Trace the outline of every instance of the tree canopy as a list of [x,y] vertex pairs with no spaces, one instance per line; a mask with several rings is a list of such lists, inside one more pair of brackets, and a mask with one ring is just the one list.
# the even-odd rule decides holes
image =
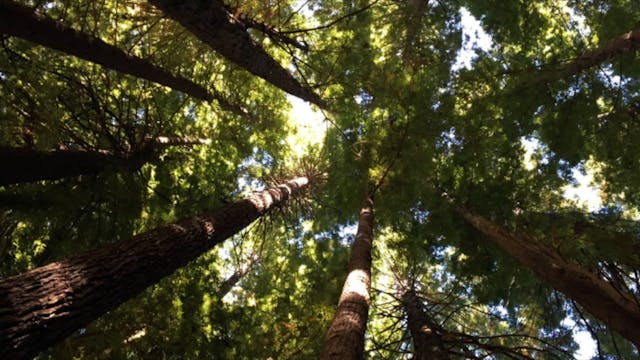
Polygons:
[[[142,263],[130,282],[144,284],[138,295],[90,323],[78,323],[67,338],[37,355],[39,359],[290,359],[335,358],[325,345],[336,339],[335,317],[346,311],[340,294],[354,270],[367,272],[364,351],[353,356],[373,359],[633,359],[640,356],[640,77],[640,2],[629,0],[445,0],[149,1],[0,1],[0,284],[24,272],[126,245],[153,248],[139,241],[147,235],[161,236],[183,219],[197,219],[304,174],[315,180],[310,190],[277,206],[248,227],[169,275]],[[367,252],[361,249],[363,199],[367,199]],[[0,302],[0,335],[9,322]]]

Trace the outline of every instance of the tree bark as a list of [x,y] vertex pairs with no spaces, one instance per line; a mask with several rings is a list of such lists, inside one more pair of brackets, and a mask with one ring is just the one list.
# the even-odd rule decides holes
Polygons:
[[613,286],[587,270],[573,263],[568,262],[555,252],[535,239],[525,234],[513,234],[507,229],[475,213],[462,206],[455,206],[456,212],[475,228],[495,242],[499,246],[522,264],[530,269],[539,277],[547,282],[554,288],[573,300],[609,327],[609,329],[615,331],[636,345],[640,350],[640,305],[630,294],[617,291]]
[[173,137],[159,136],[154,138],[155,137],[146,138],[145,140],[150,142],[150,146],[158,146],[162,147],[175,146],[181,146],[204,145],[209,145],[212,140],[204,138],[186,137]]
[[0,173],[0,186],[46,180],[53,180],[81,175],[98,173],[110,167],[126,167],[137,168],[139,164],[126,156],[109,151],[102,150],[98,151],[78,150],[60,150],[46,151],[23,148],[0,147],[0,168],[4,169]]
[[140,148],[132,150],[129,154],[108,150],[74,150],[70,149],[46,151],[27,148],[0,147],[0,168],[5,169],[0,175],[0,186],[47,180],[55,180],[64,178],[98,173],[111,168],[134,171],[142,167],[145,163],[152,162],[162,150],[172,146],[188,146],[211,143],[209,139],[205,139],[185,137],[157,137],[144,139]]
[[355,241],[352,248],[348,268],[348,272],[333,320],[327,334],[321,359],[336,359],[347,360],[364,359],[364,344],[370,298],[370,285],[372,253],[373,227],[373,199],[369,196],[365,200],[359,216],[359,223]]
[[311,90],[303,86],[285,69],[277,62],[258,44],[251,37],[246,31],[241,23],[235,20],[234,17],[220,0],[202,1],[148,0],[155,6],[162,10],[166,15],[179,23],[210,47],[221,55],[237,65],[258,76],[286,92],[324,108],[326,107],[320,97]]
[[257,260],[253,260],[246,264],[241,265],[233,274],[223,281],[218,290],[217,294],[219,299],[222,299],[240,280],[250,272],[253,267],[257,264]]
[[562,78],[575,75],[585,70],[603,63],[618,56],[635,51],[640,49],[640,28],[637,28],[616,38],[604,44],[597,49],[586,52],[570,63],[561,68],[556,75],[551,75],[547,82],[556,80]]
[[438,326],[430,319],[424,310],[424,305],[414,290],[408,290],[404,295],[402,299],[404,310],[407,316],[408,327],[412,337],[414,346],[413,360],[448,360],[449,356],[447,351],[444,347],[444,343],[441,335],[438,330]]
[[41,267],[16,276],[0,280],[0,358],[7,359],[32,357],[124,302],[196,258],[217,244],[232,236],[269,210],[301,192],[310,183],[307,177],[298,177],[284,184],[252,195],[241,201],[229,204],[214,211],[190,218],[140,234],[130,240],[116,243],[86,252],[77,256]]
[[34,12],[31,8],[10,0],[0,0],[0,33],[25,39],[38,44],[67,53],[114,70],[128,74],[160,84],[202,100],[211,101],[215,99],[227,110],[235,111],[239,114],[243,113],[242,109],[230,103],[225,99],[217,94],[211,93],[201,86],[187,79],[173,75],[161,68],[152,64],[145,60],[128,54],[117,47],[106,43],[98,38],[75,30],[44,15]]

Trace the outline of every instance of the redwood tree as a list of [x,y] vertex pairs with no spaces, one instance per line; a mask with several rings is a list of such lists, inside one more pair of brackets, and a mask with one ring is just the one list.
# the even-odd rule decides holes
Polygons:
[[543,79],[547,81],[553,81],[561,78],[578,74],[583,71],[601,64],[618,56],[634,52],[640,48],[640,28],[636,28],[632,30],[604,43],[596,49],[585,52],[575,59],[563,66],[557,73],[553,73]]
[[244,117],[248,116],[247,111],[238,105],[232,104],[215,90],[210,92],[202,86],[182,77],[176,76],[146,60],[128,54],[119,48],[91,35],[80,32],[44,15],[34,11],[28,7],[10,0],[0,0],[0,33],[25,39],[104,66],[111,69],[151,81],[185,93],[202,100],[211,101],[215,99],[223,109]]
[[367,324],[370,296],[373,228],[373,200],[372,196],[367,196],[360,211],[358,228],[355,241],[352,248],[348,268],[348,272],[333,320],[327,334],[321,359],[362,359],[364,355],[365,332]]
[[311,90],[303,86],[285,69],[277,62],[258,44],[254,41],[241,23],[235,20],[233,15],[221,0],[203,1],[150,0],[149,2],[162,10],[166,15],[179,23],[201,40],[230,61],[252,73],[262,78],[279,88],[293,95],[322,107],[326,106],[320,97]]
[[55,180],[68,177],[98,173],[110,168],[116,168],[132,170],[136,170],[146,163],[154,161],[162,150],[171,146],[186,146],[209,143],[209,139],[203,139],[171,137],[157,137],[143,140],[139,147],[128,152],[123,152],[108,150],[61,149],[49,151],[26,148],[0,147],[0,168],[6,169],[0,175],[0,186],[47,180]]
[[443,339],[437,325],[430,320],[424,310],[424,306],[421,299],[416,293],[414,289],[407,290],[402,299],[403,309],[407,316],[407,324],[413,340],[414,348],[414,355],[413,359],[420,360],[425,360],[429,359],[436,360],[444,360],[449,359],[448,353],[444,346]]
[[540,278],[546,281],[555,289],[563,293],[580,305],[612,330],[617,332],[640,348],[640,305],[632,295],[618,290],[610,284],[600,278],[594,273],[578,265],[568,261],[556,252],[527,234],[516,234],[484,217],[473,212],[463,206],[456,206],[454,210],[472,226],[495,242],[500,247],[519,262],[530,269]]
[[142,233],[129,240],[109,245],[5,279],[0,281],[0,352],[1,358],[25,358],[34,356],[110,310],[136,295],[239,231],[272,208],[276,207],[308,186],[310,179],[306,177],[297,177],[287,182],[210,212]]

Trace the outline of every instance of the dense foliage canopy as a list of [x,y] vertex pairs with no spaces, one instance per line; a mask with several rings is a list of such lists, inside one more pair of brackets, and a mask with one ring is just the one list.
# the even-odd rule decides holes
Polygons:
[[[451,359],[569,359],[583,355],[591,342],[598,359],[637,359],[639,339],[621,330],[613,316],[604,318],[552,275],[548,279],[534,263],[567,263],[633,302],[629,323],[640,329],[640,113],[640,2],[633,0],[430,0],[168,1],[15,1],[0,0],[0,23],[13,5],[26,9],[74,38],[76,48],[97,47],[87,52],[53,44],[35,35],[0,25],[0,173],[11,174],[20,167],[17,152],[92,154],[93,169],[13,183],[0,176],[0,278],[6,278],[219,207],[300,174],[321,173],[313,190],[260,218],[253,225],[90,324],[79,324],[73,335],[37,356],[42,359],[307,359],[319,357],[343,287],[363,197],[373,195],[375,212],[370,306],[365,338],[365,359],[419,359],[411,312],[419,311]],[[508,249],[496,238],[507,233],[540,251],[538,260]],[[63,168],[81,167],[81,160],[64,160]],[[114,61],[98,61],[99,47]],[[29,171],[44,172],[46,160]],[[591,287],[576,290],[591,296]]]

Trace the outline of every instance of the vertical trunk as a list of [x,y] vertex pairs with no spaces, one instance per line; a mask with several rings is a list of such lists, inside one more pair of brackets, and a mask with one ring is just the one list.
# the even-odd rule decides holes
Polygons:
[[609,329],[617,332],[640,348],[640,304],[630,295],[619,291],[596,275],[573,263],[568,262],[546,246],[526,234],[515,234],[483,217],[474,213],[461,206],[456,206],[456,211],[469,223],[492,240],[503,249],[522,264],[532,270],[537,276],[546,281],[554,288],[574,300],[593,315],[609,327]]
[[333,320],[327,334],[321,359],[325,360],[330,359],[363,359],[365,335],[370,297],[370,279],[372,255],[373,225],[373,197],[367,197],[360,212],[357,232],[355,241],[353,245],[348,268],[348,272]]
[[201,40],[230,61],[252,73],[262,78],[279,88],[293,95],[322,107],[326,106],[317,94],[301,85],[292,75],[277,62],[259,45],[255,42],[220,0],[204,1],[148,0],[154,5],[163,11],[166,15],[179,23]]
[[407,17],[405,26],[406,30],[402,54],[404,61],[411,65],[414,69],[419,67],[421,62],[425,61],[415,54],[416,40],[420,31],[420,28],[423,24],[422,20],[426,14],[430,2],[423,0],[410,0],[405,3],[406,9],[406,15]]
[[408,327],[412,337],[414,346],[413,360],[448,360],[449,356],[444,346],[443,340],[441,335],[438,331],[438,327],[428,316],[424,310],[423,302],[413,290],[409,290],[404,295],[402,300],[404,310],[407,316]]
[[25,39],[104,66],[111,69],[138,77],[163,85],[190,95],[196,98],[208,101],[215,99],[221,102],[221,106],[234,107],[225,100],[210,93],[203,87],[187,79],[175,76],[164,70],[140,58],[129,55],[117,47],[106,43],[100,39],[90,35],[82,33],[43,15],[35,12],[28,7],[10,0],[0,0],[0,33]]
[[267,211],[299,193],[310,181],[305,177],[299,177],[279,186],[252,195],[245,199],[210,212],[140,234],[130,240],[113,244],[86,252],[77,256],[41,267],[16,276],[0,280],[0,358],[7,359],[31,357],[129,299],[191,261],[248,225]]
[[640,28],[635,29],[616,38],[604,44],[597,49],[586,52],[570,63],[565,66],[555,75],[551,75],[547,81],[551,81],[565,77],[575,75],[585,70],[599,65],[606,61],[610,60],[617,56],[632,52],[640,49]]
[[107,151],[63,150],[45,151],[22,148],[0,147],[0,168],[4,169],[0,173],[0,186],[46,180],[53,180],[87,174],[98,173],[110,167],[136,167],[138,162],[130,159],[126,156]]

